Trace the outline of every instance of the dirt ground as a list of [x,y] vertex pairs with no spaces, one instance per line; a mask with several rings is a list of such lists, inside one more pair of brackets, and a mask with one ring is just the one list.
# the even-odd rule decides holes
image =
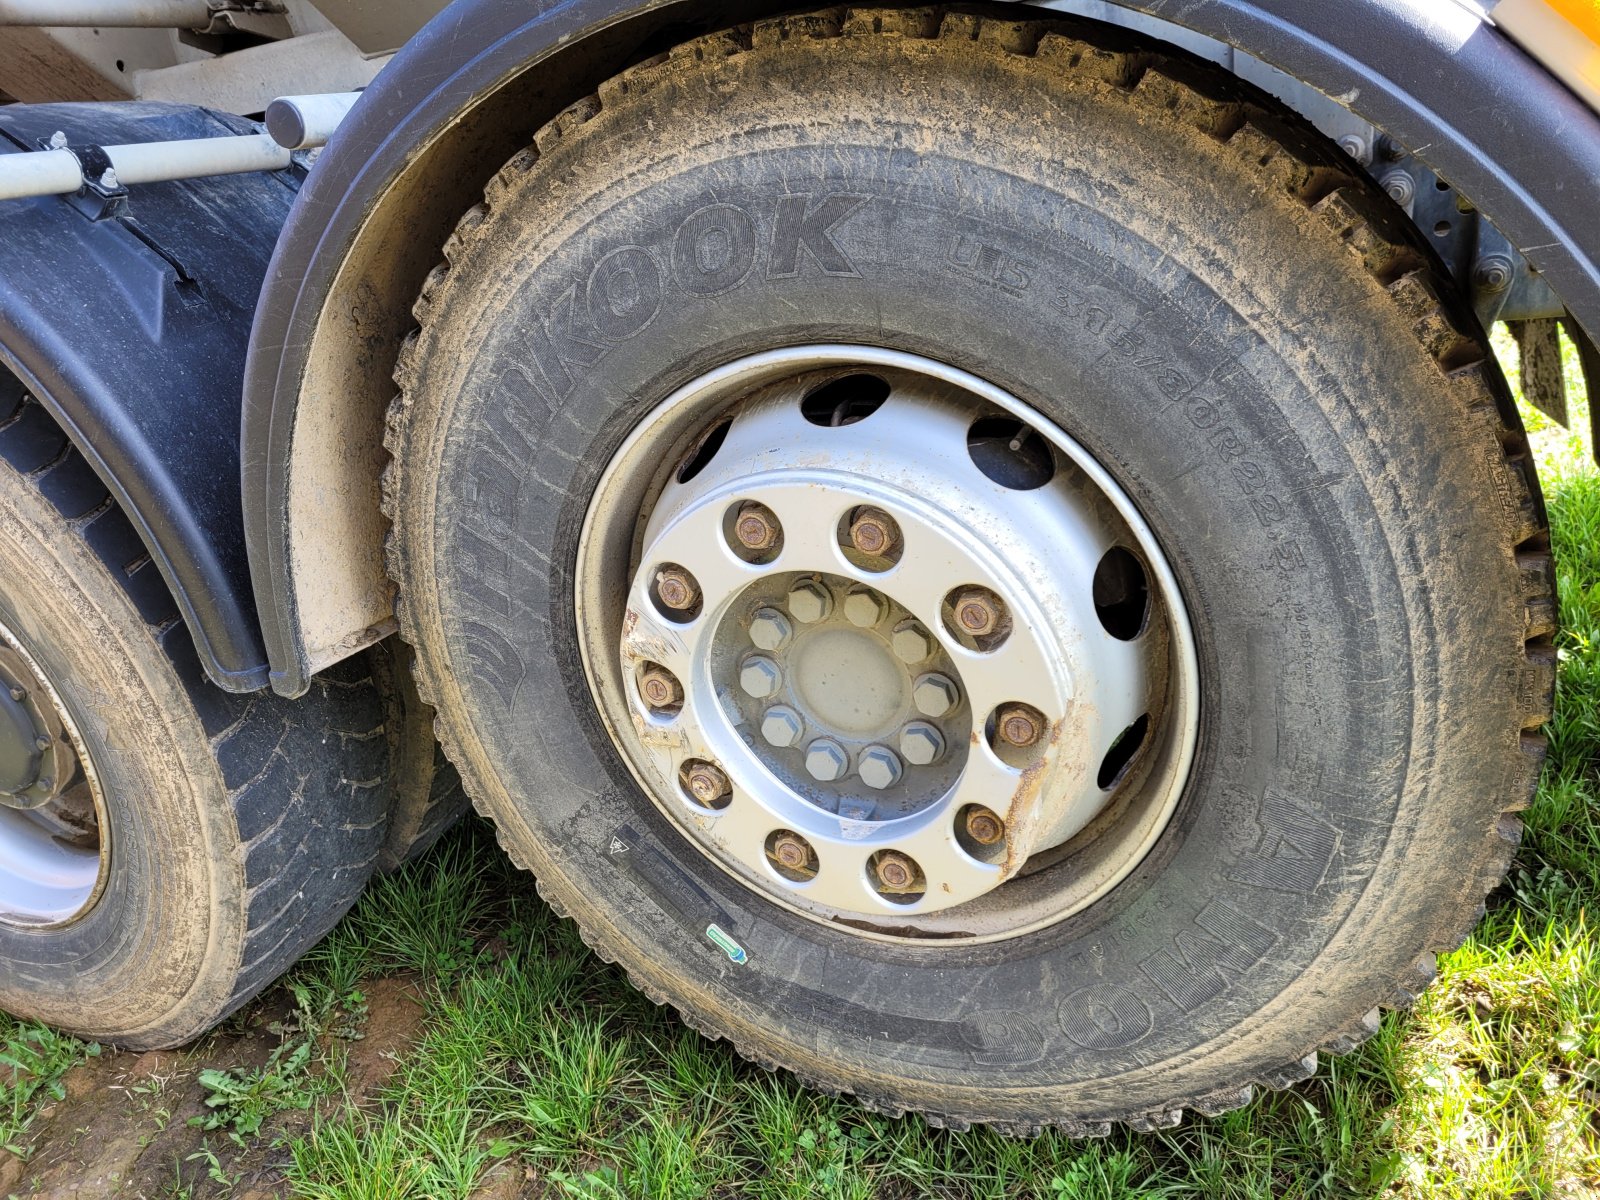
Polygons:
[[0,1196],[46,1200],[194,1198],[227,1196],[232,1200],[262,1200],[283,1195],[289,1138],[309,1127],[320,1109],[363,1103],[387,1081],[398,1061],[421,1033],[423,1010],[413,978],[395,976],[368,981],[361,1037],[323,1048],[342,1057],[343,1090],[306,1109],[281,1112],[267,1119],[258,1134],[235,1143],[224,1130],[205,1131],[198,1122],[208,1114],[201,1071],[264,1065],[281,1040],[271,1027],[290,1017],[290,1000],[278,990],[193,1045],[178,1050],[137,1053],[106,1052],[75,1067],[65,1078],[66,1097],[44,1109],[25,1135],[26,1159],[0,1153]]

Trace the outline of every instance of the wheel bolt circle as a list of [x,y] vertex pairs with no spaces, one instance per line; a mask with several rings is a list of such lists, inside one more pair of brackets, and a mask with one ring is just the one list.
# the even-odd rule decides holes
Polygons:
[[708,808],[722,808],[731,796],[732,787],[727,775],[716,765],[705,760],[691,759],[684,763],[680,775],[685,788],[696,801]]
[[700,601],[700,590],[697,583],[691,575],[681,567],[667,565],[656,573],[656,592],[662,604],[673,611],[685,611],[693,608]]
[[878,595],[867,588],[850,593],[844,601],[844,614],[850,622],[860,628],[869,628],[879,623],[884,616],[884,606]]
[[878,508],[864,507],[857,511],[849,527],[849,534],[852,545],[861,553],[874,557],[884,557],[892,554],[900,545],[901,535],[898,525],[890,515]]
[[741,505],[735,517],[734,528],[735,537],[742,546],[751,551],[764,551],[775,545],[780,534],[780,527],[774,514],[765,506],[750,500]]
[[842,777],[848,768],[849,759],[842,746],[830,739],[817,739],[807,747],[805,765],[808,773],[820,782],[832,782]]
[[771,659],[759,654],[746,659],[740,670],[740,687],[747,695],[757,699],[766,699],[775,694],[781,685],[782,677],[780,669]]
[[900,735],[900,747],[902,756],[913,765],[920,766],[930,765],[942,755],[945,749],[944,739],[940,731],[929,722],[915,721],[905,726]]
[[959,696],[955,683],[942,674],[930,673],[919,677],[913,684],[913,702],[920,713],[925,716],[937,718],[946,715],[956,704]]
[[898,893],[917,890],[922,873],[915,861],[901,852],[890,850],[878,852],[873,861],[873,870],[880,890]]
[[798,713],[786,706],[774,706],[764,715],[760,728],[763,738],[771,745],[778,747],[788,747],[794,745],[799,739],[804,728]]
[[809,624],[826,618],[831,610],[832,600],[829,591],[819,584],[808,580],[797,584],[790,590],[787,599],[787,606],[791,615],[800,622]]
[[863,783],[879,791],[898,783],[902,775],[902,766],[897,756],[888,747],[873,745],[863,750],[858,761],[857,772]]
[[750,640],[761,649],[771,651],[779,649],[788,642],[792,634],[792,628],[787,618],[775,608],[763,607],[757,611],[752,620],[749,631]]
[[640,675],[638,682],[640,693],[648,705],[654,710],[667,710],[682,704],[684,696],[682,685],[672,673],[658,664],[650,663],[645,666]]
[[976,843],[987,846],[999,843],[1005,837],[1005,826],[1000,817],[989,808],[979,805],[973,805],[967,812],[965,819],[966,832]]
[[960,630],[972,636],[981,637],[995,632],[999,627],[1003,614],[1003,608],[997,597],[983,589],[967,588],[957,593],[951,602],[955,621]]
[[1023,703],[1007,703],[996,711],[996,733],[1001,740],[1010,745],[1021,748],[1025,748],[1036,744],[1043,735],[1045,724],[1044,716],[1036,709]]

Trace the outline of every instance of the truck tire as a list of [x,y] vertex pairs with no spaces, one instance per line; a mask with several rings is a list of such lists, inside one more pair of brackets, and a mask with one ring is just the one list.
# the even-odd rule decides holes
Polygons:
[[956,10],[836,10],[737,27],[627,69],[539,132],[460,222],[414,308],[421,327],[401,351],[385,491],[401,626],[466,787],[552,903],[650,996],[750,1058],[885,1111],[920,1111],[935,1125],[1091,1134],[1174,1125],[1186,1108],[1214,1114],[1312,1074],[1319,1050],[1347,1051],[1431,978],[1434,952],[1458,944],[1509,863],[1538,771],[1554,682],[1552,581],[1543,511],[1515,410],[1479,327],[1410,223],[1343,154],[1261,94],[1178,52],[1087,24],[999,19]]
[[169,591],[128,520],[49,415],[8,376],[0,376],[0,670],[0,708],[0,1008],[87,1037],[135,1049],[173,1047],[202,1033],[268,985],[347,911],[367,881],[387,826],[391,769],[382,698],[361,655],[318,677],[302,701],[227,694],[209,684]]
[[373,671],[385,701],[385,724],[390,743],[393,800],[385,840],[376,865],[378,871],[389,874],[424,854],[466,811],[469,805],[456,771],[434,736],[435,713],[418,695],[411,665],[412,649],[394,637],[370,649]]

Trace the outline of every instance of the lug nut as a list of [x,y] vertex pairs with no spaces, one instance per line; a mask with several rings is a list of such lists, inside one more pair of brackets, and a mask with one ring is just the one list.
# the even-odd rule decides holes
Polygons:
[[756,502],[750,501],[741,505],[735,517],[734,528],[735,539],[747,550],[759,552],[771,549],[782,534],[776,517],[767,507]]
[[1023,703],[1007,703],[996,711],[996,734],[1003,742],[1016,747],[1025,748],[1036,744],[1044,733],[1045,723],[1044,716],[1036,709]]
[[655,578],[657,595],[663,606],[674,611],[684,611],[692,609],[699,603],[701,596],[698,584],[684,568],[669,564],[658,571]]
[[875,789],[882,790],[892,786],[900,780],[902,773],[901,762],[891,749],[880,745],[872,745],[862,751],[856,771],[864,784]]
[[901,537],[899,527],[892,517],[881,509],[864,507],[857,510],[849,527],[849,537],[854,548],[863,554],[873,557],[886,557],[891,555],[899,548]]
[[959,693],[953,681],[937,672],[918,677],[913,686],[913,701],[918,711],[925,716],[938,718],[945,715],[956,705]]
[[53,743],[50,737],[41,735],[36,738],[34,743],[36,748],[41,751],[48,750]]
[[759,729],[764,739],[771,745],[777,747],[788,747],[794,745],[800,738],[803,731],[803,725],[798,713],[786,706],[775,706],[766,712]]
[[782,677],[779,667],[770,659],[759,655],[746,659],[740,670],[740,687],[747,695],[757,699],[765,699],[775,694],[781,685]]
[[644,666],[638,681],[640,693],[648,705],[655,711],[671,711],[681,706],[684,696],[681,684],[671,672],[658,664],[650,663]]
[[807,749],[805,764],[808,773],[814,778],[822,782],[835,781],[844,775],[849,765],[849,760],[843,748],[837,743],[828,739],[819,739],[812,742]]
[[704,760],[692,759],[685,762],[680,770],[680,781],[693,800],[705,807],[715,809],[725,807],[731,797],[731,784],[726,774],[716,765]]
[[21,702],[26,698],[26,692],[22,687],[14,686],[9,689],[10,698],[14,701]]
[[884,614],[884,606],[879,597],[872,591],[863,589],[851,593],[844,601],[844,613],[851,623],[862,628],[869,628],[879,623]]
[[789,611],[796,620],[809,624],[826,618],[831,610],[832,598],[828,590],[818,583],[808,580],[796,584],[788,594],[787,603]]
[[987,846],[999,843],[1005,836],[1004,824],[998,815],[986,807],[979,805],[975,805],[968,808],[965,819],[965,828],[968,835],[976,843]]
[[945,743],[940,731],[930,723],[917,721],[909,724],[902,730],[899,741],[902,756],[913,765],[926,766],[936,761],[944,753]]
[[959,590],[951,599],[953,620],[958,630],[970,636],[981,637],[994,633],[1000,626],[1004,615],[1003,605],[997,596],[983,588],[972,587]]
[[758,610],[752,620],[749,631],[750,640],[761,649],[771,651],[778,650],[790,640],[792,628],[787,618],[777,609],[765,607]]
[[897,851],[879,851],[874,857],[872,867],[880,889],[885,892],[900,893],[923,890],[922,873],[915,861],[908,856]]
[[766,853],[782,871],[792,875],[810,876],[816,873],[816,855],[809,843],[799,834],[786,830],[781,830],[769,836]]
[[932,651],[932,644],[926,632],[916,622],[906,622],[895,631],[891,640],[891,645],[895,655],[908,665],[924,661]]

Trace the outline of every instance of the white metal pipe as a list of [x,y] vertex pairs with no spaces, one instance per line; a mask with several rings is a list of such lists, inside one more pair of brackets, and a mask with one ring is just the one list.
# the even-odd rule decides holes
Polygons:
[[211,10],[206,0],[0,0],[0,26],[136,28],[206,29],[211,23]]
[[273,100],[266,111],[265,121],[268,131],[280,145],[294,150],[324,145],[359,98],[360,92],[347,92],[281,97]]
[[0,200],[76,192],[82,185],[81,168],[76,157],[64,149],[0,155]]

